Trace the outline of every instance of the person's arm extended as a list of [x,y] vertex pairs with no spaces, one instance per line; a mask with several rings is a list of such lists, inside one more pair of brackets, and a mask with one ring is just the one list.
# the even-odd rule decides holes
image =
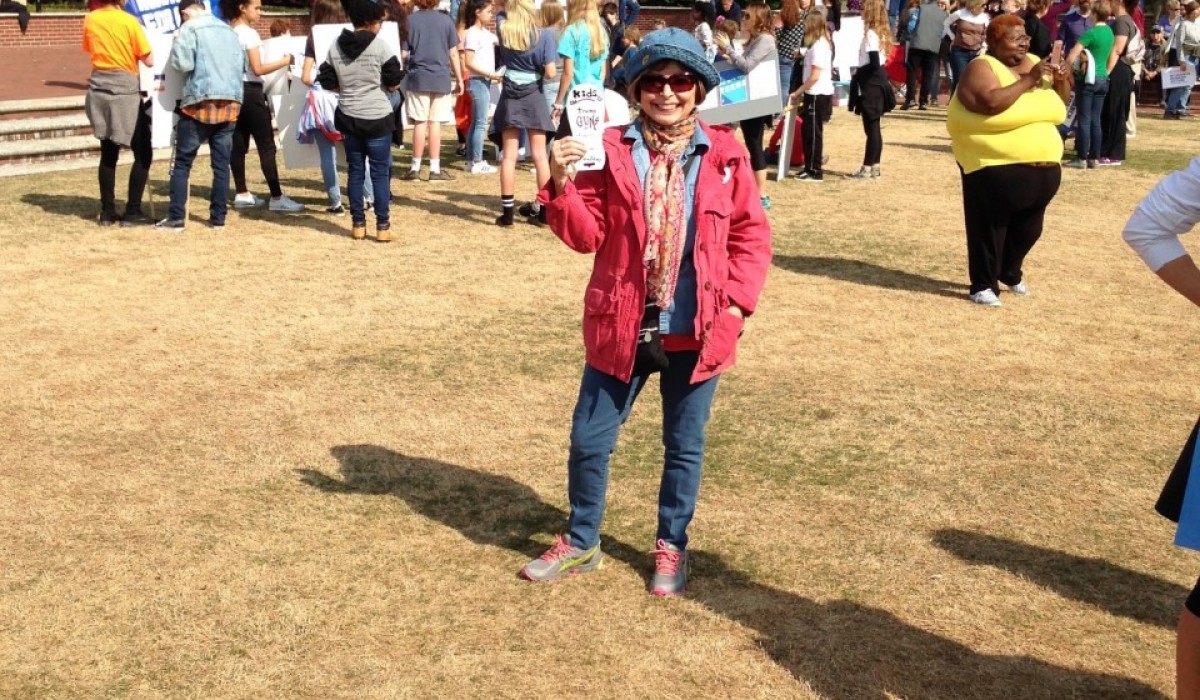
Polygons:
[[[727,57],[730,62],[745,73],[752,71],[757,65],[771,56],[776,51],[773,37],[765,34],[761,34],[751,42],[746,52],[740,53],[733,50],[728,50]],[[725,48],[729,49],[729,45],[725,44]]]
[[1200,305],[1200,272],[1179,240],[1179,236],[1191,230],[1200,220],[1200,159],[1193,159],[1187,168],[1167,176],[1140,202],[1124,228],[1122,238],[1156,274],[1175,290],[1195,304]]
[[1022,94],[1038,86],[1051,69],[1044,61],[1031,67],[1030,71],[1020,75],[1017,81],[1006,87],[1001,87],[995,74],[986,61],[974,61],[969,64],[956,93],[960,101],[968,111],[989,116],[998,114],[1010,108]]
[[257,76],[262,76],[274,72],[291,64],[293,58],[291,54],[286,54],[281,59],[268,63],[261,62],[261,51],[260,47],[254,47],[246,50],[247,57],[251,72]]
[[452,94],[457,95],[461,94],[465,89],[465,80],[459,54],[459,50],[456,46],[449,50],[449,55],[451,67],[452,75],[457,82],[452,88]]
[[822,74],[822,70],[820,66],[814,65],[811,70],[809,79],[802,83],[795,92],[791,93],[790,97],[795,101],[801,99],[805,93],[813,87],[819,80]]
[[561,111],[563,103],[565,102],[567,92],[569,91],[573,79],[574,69],[573,60],[570,58],[563,57],[563,72],[555,102],[554,111]]
[[465,49],[463,52],[463,63],[466,71],[469,71],[468,78],[472,74],[476,74],[491,80],[498,80],[501,76],[497,73],[488,73],[477,68],[474,61],[476,51],[473,49]]

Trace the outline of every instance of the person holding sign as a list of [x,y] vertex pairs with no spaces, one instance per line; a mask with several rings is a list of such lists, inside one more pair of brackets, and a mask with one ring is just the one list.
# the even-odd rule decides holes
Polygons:
[[295,58],[290,54],[270,63],[261,62],[263,41],[252,25],[261,15],[261,0],[219,0],[220,9],[238,37],[245,57],[244,84],[244,98],[233,141],[232,172],[236,191],[234,209],[258,207],[264,202],[249,192],[245,172],[245,162],[251,136],[254,141],[263,174],[271,194],[269,211],[291,213],[304,211],[304,206],[282,193],[276,160],[276,145],[270,105],[266,98],[262,76],[289,67]]
[[[1193,159],[1187,168],[1167,176],[1141,201],[1124,228],[1123,238],[1149,268],[1173,289],[1196,306],[1200,306],[1200,271],[1179,240],[1179,236],[1191,230],[1200,220],[1200,159]],[[1157,513],[1178,524],[1174,544],[1193,550],[1200,550],[1200,476],[1195,473],[1200,463],[1196,451],[1199,421],[1184,446],[1155,506]],[[1176,697],[1180,700],[1200,700],[1200,580],[1186,598],[1177,623],[1176,658]]]
[[[516,175],[520,130],[527,131],[539,189],[550,179],[546,145],[546,134],[554,129],[542,90],[542,80],[555,78],[555,60],[557,49],[553,33],[546,29],[539,29],[536,12],[530,0],[509,0],[506,5],[507,19],[500,28],[499,47],[500,58],[504,71],[500,98],[493,119],[491,134],[494,140],[502,141],[503,158],[501,165],[501,215],[495,220],[498,226],[512,226],[514,221]],[[532,215],[544,223],[544,213],[539,210]]]
[[708,420],[720,373],[732,366],[745,319],[755,310],[771,261],[771,233],[745,149],[727,128],[709,126],[698,119],[696,107],[720,80],[696,39],[682,29],[669,28],[649,33],[628,64],[629,97],[640,105],[640,117],[628,126],[610,127],[603,133],[603,167],[575,172],[589,149],[574,136],[557,140],[551,148],[551,178],[539,194],[553,232],[575,251],[595,254],[593,271],[585,293],[583,331],[587,357],[572,423],[568,472],[569,520],[552,548],[520,569],[520,575],[532,581],[555,581],[573,573],[596,571],[605,563],[599,542],[611,454],[620,428],[652,374],[659,373],[663,410],[664,465],[660,490],[651,594],[666,596],[682,594],[688,581],[687,529],[696,507]]
[[[138,62],[152,68],[154,62],[149,41],[137,19],[123,10],[124,0],[107,0],[85,17],[83,28],[82,48],[90,55],[92,70],[85,102],[85,112],[96,136],[101,142],[101,155],[98,175],[101,205],[99,226],[153,224],[154,220],[141,211],[141,202],[149,175],[152,153],[148,105],[141,98]],[[121,146],[130,147],[135,155],[128,182],[128,194],[124,217],[117,213],[115,201],[116,167]]]
[[[765,2],[752,2],[746,6],[744,14],[745,29],[750,39],[744,50],[739,48],[724,34],[718,33],[715,38],[719,52],[731,63],[747,75],[761,63],[769,61],[778,61],[777,45],[774,33],[773,13]],[[763,148],[763,138],[765,127],[773,121],[773,117],[769,115],[740,121],[740,126],[759,188],[761,205],[768,210],[771,205],[770,197],[765,194],[767,160]]]

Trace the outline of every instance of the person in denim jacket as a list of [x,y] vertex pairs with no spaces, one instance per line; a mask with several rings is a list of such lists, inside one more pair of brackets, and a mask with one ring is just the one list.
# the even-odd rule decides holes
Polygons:
[[175,156],[170,178],[170,204],[168,217],[156,225],[157,229],[184,229],[190,171],[201,144],[209,143],[213,175],[208,224],[216,229],[224,226],[227,207],[233,134],[243,96],[242,80],[245,57],[233,28],[212,15],[201,0],[182,0],[179,9],[183,24],[175,36],[169,61],[171,67],[185,74],[175,140]]
[[604,165],[601,169],[570,173],[587,151],[585,143],[571,136],[553,143],[550,180],[539,194],[551,228],[572,250],[595,254],[593,272],[585,292],[583,327],[586,361],[572,424],[568,471],[569,521],[553,547],[520,570],[524,579],[551,582],[572,573],[598,570],[604,562],[599,543],[610,457],[622,425],[652,374],[659,373],[663,408],[664,466],[660,491],[652,594],[666,596],[681,594],[687,583],[687,528],[694,514],[699,488],[707,422],[719,375],[734,364],[736,347],[747,317],[754,312],[771,261],[771,234],[746,150],[728,128],[709,126],[697,118],[696,107],[720,79],[693,36],[677,27],[651,32],[628,62],[629,95],[642,109],[632,125],[608,128],[603,134]]

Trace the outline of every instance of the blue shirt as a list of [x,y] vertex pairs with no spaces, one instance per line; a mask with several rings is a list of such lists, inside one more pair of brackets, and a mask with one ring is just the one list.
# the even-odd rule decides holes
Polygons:
[[[693,259],[696,234],[694,207],[696,183],[702,157],[712,144],[697,123],[692,139],[681,154],[680,164],[685,170],[685,215],[687,223],[686,236],[678,278],[672,303],[662,313],[660,319],[660,333],[665,334],[695,336],[694,322],[698,312],[696,272]],[[646,179],[650,171],[650,152],[643,137],[640,119],[635,121],[625,130],[624,139],[632,141],[632,156],[644,197]]]

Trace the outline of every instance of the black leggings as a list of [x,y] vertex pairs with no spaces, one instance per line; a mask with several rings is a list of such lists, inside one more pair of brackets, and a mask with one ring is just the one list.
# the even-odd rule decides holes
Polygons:
[[1126,158],[1126,143],[1127,137],[1125,127],[1131,108],[1131,97],[1134,81],[1133,69],[1122,60],[1118,60],[1109,77],[1109,91],[1106,96],[1101,115],[1102,139],[1100,150],[1101,157],[1122,161]]
[[877,116],[873,118],[864,113],[862,117],[863,127],[866,137],[866,144],[863,165],[872,166],[880,164],[883,145],[881,126],[881,118]]
[[[140,102],[138,109],[137,119],[130,147],[134,156],[134,162],[129,175],[126,214],[139,213],[152,159],[150,124],[147,112],[148,102]],[[116,166],[118,162],[121,146],[111,140],[105,139],[100,142],[101,155],[98,176],[102,212],[116,214],[115,193]]]
[[241,193],[248,192],[245,171],[245,162],[249,147],[249,139],[253,137],[257,150],[262,171],[272,197],[278,197],[282,195],[276,161],[276,147],[271,112],[261,83],[244,82],[244,96],[232,141],[233,145],[231,161],[231,169],[235,184],[236,192]]
[[757,117],[753,119],[741,121],[740,124],[753,171],[761,171],[766,169],[767,163],[763,147],[763,139],[764,129],[771,117]]
[[962,175],[962,191],[965,217],[970,289],[972,294],[988,289],[999,294],[999,281],[1013,286],[1021,282],[1023,261],[1042,234],[1045,209],[1057,192],[1061,181],[1061,167],[1056,163],[1047,167],[1019,164],[986,167],[972,173]]
[[832,99],[832,95],[815,95],[805,94],[803,98],[801,135],[805,160],[804,170],[811,176],[818,178],[822,178],[823,142],[823,115],[829,111]]

